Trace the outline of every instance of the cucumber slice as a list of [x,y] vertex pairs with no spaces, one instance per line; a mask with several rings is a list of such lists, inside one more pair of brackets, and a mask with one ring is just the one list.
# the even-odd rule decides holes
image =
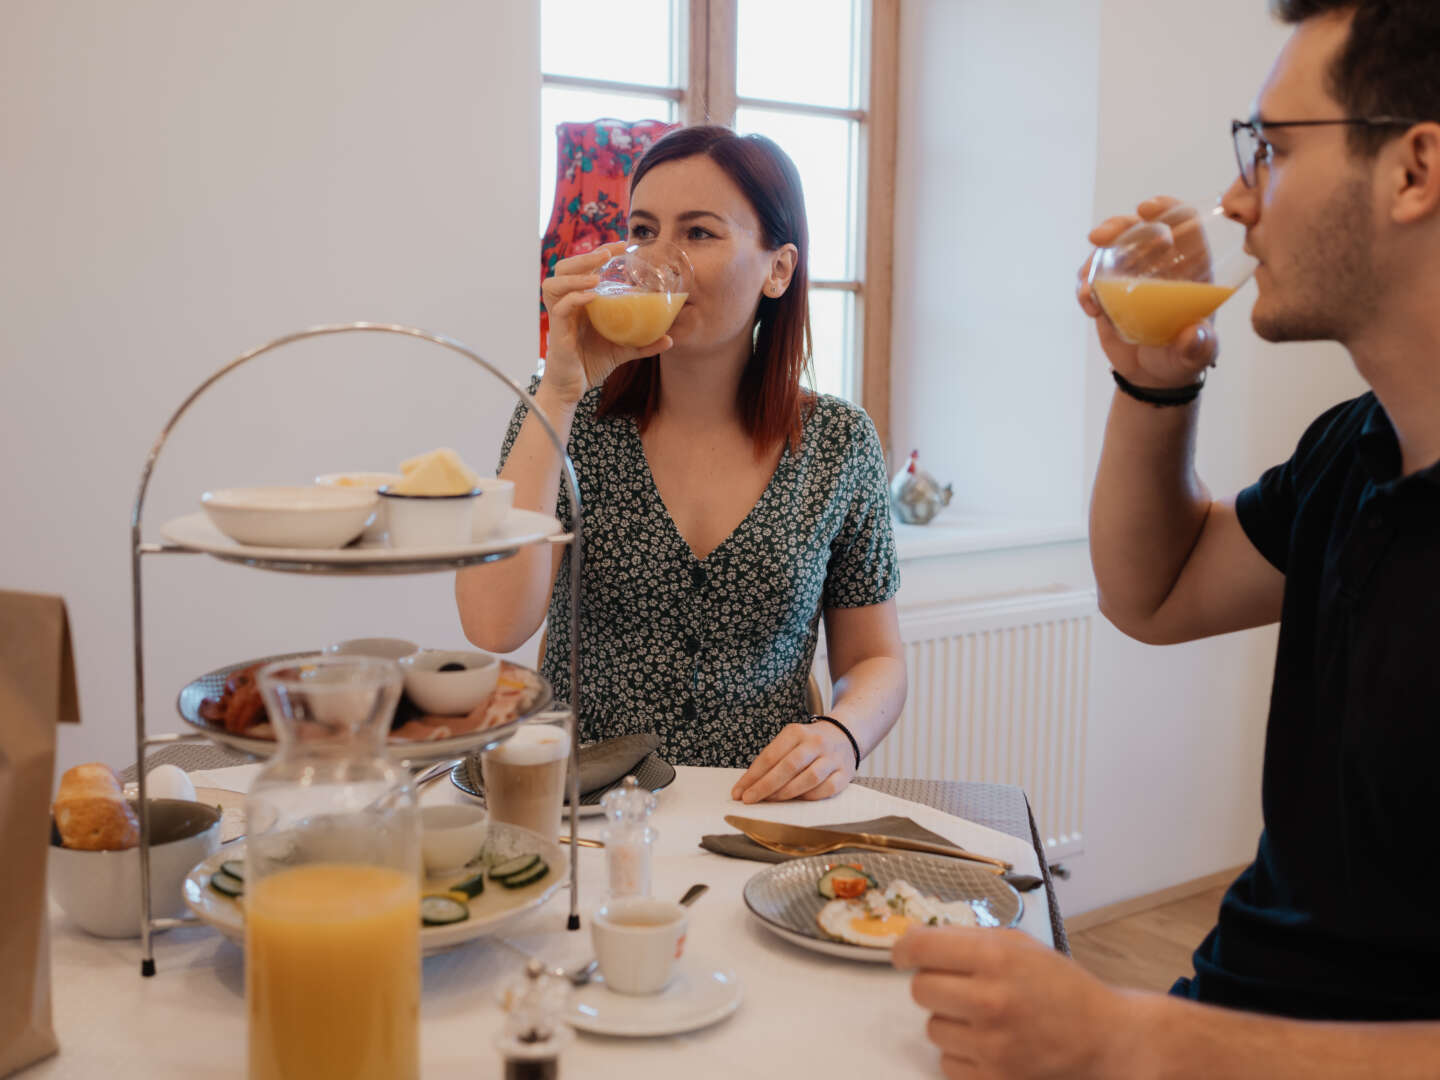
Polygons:
[[422,896],[420,904],[421,920],[423,925],[430,926],[450,925],[467,920],[469,916],[469,907],[451,896],[443,894],[431,894]]
[[536,855],[534,866],[526,871],[506,877],[499,883],[507,889],[517,889],[538,881],[545,877],[549,871],[548,864]]
[[817,887],[819,894],[827,899],[850,898],[862,895],[867,889],[879,887],[877,881],[862,870],[846,865],[839,865],[831,868],[818,880]]
[[234,859],[236,860],[226,860],[220,864],[219,870],[243,882],[245,879],[244,864],[243,860]]
[[450,890],[462,892],[471,898],[481,895],[484,891],[485,875],[483,871],[452,885]]
[[540,855],[536,853],[531,853],[514,858],[498,864],[489,870],[490,879],[499,882],[503,882],[514,876],[523,874],[531,870],[542,861]]
[[244,894],[244,881],[224,871],[218,871],[211,876],[210,883],[212,888],[228,897],[235,898]]

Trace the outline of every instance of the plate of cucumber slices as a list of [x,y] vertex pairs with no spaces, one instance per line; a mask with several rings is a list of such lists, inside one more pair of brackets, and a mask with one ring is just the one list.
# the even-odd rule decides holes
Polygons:
[[[546,903],[568,880],[569,860],[557,843],[523,828],[492,822],[476,855],[464,867],[424,879],[420,907],[422,949],[427,956],[500,931],[518,917]],[[244,942],[245,842],[237,840],[195,866],[186,877],[182,892],[189,908],[200,919],[236,942]]]

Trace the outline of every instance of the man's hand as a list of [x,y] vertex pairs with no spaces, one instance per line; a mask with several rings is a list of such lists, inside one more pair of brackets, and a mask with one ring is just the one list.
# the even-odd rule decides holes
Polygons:
[[1109,1078],[1127,1074],[1127,1052],[1138,995],[1113,990],[1069,960],[1020,931],[953,927],[911,929],[894,947],[892,961],[896,969],[917,971],[912,981],[913,1000],[932,1013],[926,1035],[941,1050],[941,1069],[948,1078]]
[[798,798],[817,800],[831,797],[847,786],[854,774],[854,751],[847,737],[832,723],[819,722],[810,724],[788,724],[756,758],[732,789],[731,797],[748,804],[763,801],[785,801]]
[[[1204,369],[1215,364],[1218,353],[1218,339],[1208,320],[1187,328],[1169,345],[1160,347],[1130,345],[1123,340],[1093,294],[1088,280],[1093,252],[1077,273],[1077,300],[1085,313],[1096,320],[1100,343],[1113,368],[1129,381],[1139,386],[1153,388],[1178,387],[1195,383]],[[1137,208],[1137,214],[1112,217],[1095,227],[1088,236],[1089,242],[1098,248],[1109,246],[1125,231],[1141,221],[1155,221],[1177,204],[1177,199],[1161,196],[1142,202]],[[1184,230],[1177,228],[1177,237],[1184,236]]]

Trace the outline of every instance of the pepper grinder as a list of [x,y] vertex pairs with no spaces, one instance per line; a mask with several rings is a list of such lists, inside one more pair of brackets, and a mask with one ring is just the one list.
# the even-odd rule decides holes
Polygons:
[[600,801],[609,823],[604,838],[609,878],[609,893],[610,897],[649,896],[651,892],[651,862],[657,831],[646,822],[657,805],[653,794],[639,787],[634,775],[625,778],[621,786],[608,792]]
[[551,973],[539,960],[530,960],[525,971],[525,982],[509,992],[509,1015],[496,1044],[505,1061],[504,1080],[559,1080],[559,1055],[571,1038],[571,1031],[559,1018],[566,992],[562,979]]

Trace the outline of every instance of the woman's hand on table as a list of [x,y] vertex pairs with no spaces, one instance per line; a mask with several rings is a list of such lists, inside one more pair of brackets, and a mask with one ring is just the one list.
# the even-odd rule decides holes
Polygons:
[[627,242],[619,240],[558,262],[553,275],[542,282],[542,297],[550,319],[545,370],[542,381],[566,401],[577,402],[589,388],[600,385],[621,364],[667,351],[673,343],[668,334],[643,347],[622,346],[611,343],[596,332],[583,309],[595,296],[594,288],[599,282],[598,271],[611,258],[623,252]]
[[826,723],[801,724],[793,723],[786,726],[756,758],[732,789],[731,797],[745,803],[799,799],[817,800],[832,797],[846,787],[854,776],[854,752],[848,739],[835,725]]
[[946,1077],[1107,1077],[1125,1075],[1129,1030],[1137,995],[1110,988],[1073,962],[1019,930],[950,927],[911,929],[894,947],[891,960],[897,969],[917,971],[910,986],[913,999],[932,1014],[926,1029],[927,1038],[941,1050],[941,1068]]

